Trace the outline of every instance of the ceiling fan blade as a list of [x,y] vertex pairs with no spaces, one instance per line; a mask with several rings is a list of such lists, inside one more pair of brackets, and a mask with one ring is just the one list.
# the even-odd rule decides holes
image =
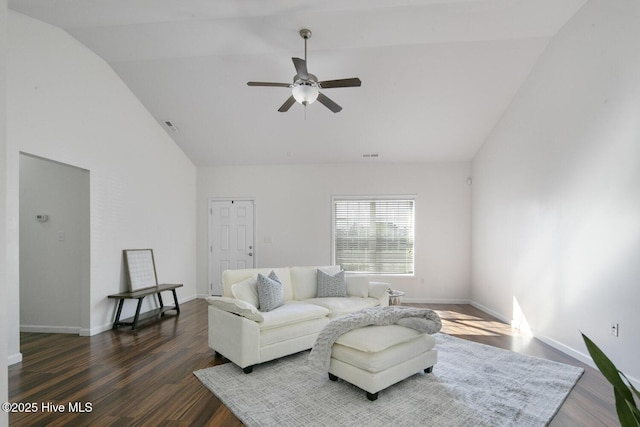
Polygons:
[[293,84],[284,83],[264,82],[253,82],[251,81],[246,83],[249,86],[255,86],[276,87],[291,87],[292,85]]
[[293,95],[291,96],[290,96],[278,110],[280,112],[287,112],[290,108],[296,101]]
[[329,98],[322,93],[319,93],[318,96],[317,100],[331,110],[332,112],[337,113],[341,111],[343,107],[341,107]]
[[308,72],[305,60],[298,58],[292,58],[292,60],[296,69],[296,72],[298,76],[299,77],[303,80],[308,80],[309,78]]
[[346,78],[348,79],[343,79],[323,81],[318,83],[324,89],[328,88],[349,87],[361,87],[361,80],[358,78]]

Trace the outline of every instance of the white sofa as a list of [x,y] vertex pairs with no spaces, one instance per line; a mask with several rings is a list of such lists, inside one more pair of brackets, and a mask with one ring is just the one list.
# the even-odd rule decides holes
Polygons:
[[[254,365],[312,348],[319,331],[332,319],[367,307],[388,305],[388,283],[374,282],[362,276],[346,277],[347,297],[317,298],[317,269],[331,275],[340,272],[340,266],[296,267],[229,270],[223,272],[223,297],[208,297],[208,343],[211,348],[243,369],[245,373],[250,373]],[[258,274],[267,276],[273,271],[280,278],[284,292],[284,305],[267,312],[259,311],[254,281]]]

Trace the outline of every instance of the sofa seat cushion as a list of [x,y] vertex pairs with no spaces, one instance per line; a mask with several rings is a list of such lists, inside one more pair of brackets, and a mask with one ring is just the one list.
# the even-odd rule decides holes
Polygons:
[[261,313],[264,319],[259,325],[261,331],[263,331],[271,329],[315,319],[327,317],[329,310],[323,307],[302,302],[292,301],[285,301],[284,304],[271,311]]
[[304,300],[304,302],[323,307],[329,310],[331,318],[348,314],[362,309],[379,305],[380,301],[375,298],[347,297],[328,297],[326,298],[313,298]]
[[408,360],[434,348],[435,340],[433,336],[424,334],[409,328],[395,325],[387,326],[368,326],[351,331],[341,336],[332,347],[332,357],[348,364],[373,373],[380,372],[393,366],[402,361]]
[[313,334],[317,335],[330,321],[328,317],[324,316],[324,317],[303,321],[297,323],[280,326],[261,331],[260,336],[260,348],[267,346],[293,340]]

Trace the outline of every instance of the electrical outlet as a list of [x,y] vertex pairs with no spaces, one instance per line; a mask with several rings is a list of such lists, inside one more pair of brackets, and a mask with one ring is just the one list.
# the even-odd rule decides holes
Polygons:
[[611,323],[611,335],[618,337],[619,335],[619,324],[617,323]]

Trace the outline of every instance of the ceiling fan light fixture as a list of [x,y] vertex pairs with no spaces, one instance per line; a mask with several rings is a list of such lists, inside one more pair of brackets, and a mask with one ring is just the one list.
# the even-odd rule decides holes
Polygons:
[[320,81],[315,75],[308,72],[307,63],[307,41],[311,36],[311,31],[307,29],[301,29],[300,36],[304,39],[305,47],[305,52],[304,59],[296,57],[291,58],[296,71],[293,80],[293,84],[269,82],[259,82],[251,81],[247,82],[247,86],[282,87],[291,88],[291,94],[278,110],[278,112],[287,112],[291,106],[297,102],[305,107],[317,100],[334,113],[340,112],[343,108],[337,104],[323,93],[319,91],[320,86],[324,89],[332,88],[361,87],[361,82],[359,78],[354,78]]
[[318,98],[319,92],[318,86],[315,82],[311,81],[300,81],[293,84],[292,94],[296,101],[301,104],[306,106],[313,103]]

